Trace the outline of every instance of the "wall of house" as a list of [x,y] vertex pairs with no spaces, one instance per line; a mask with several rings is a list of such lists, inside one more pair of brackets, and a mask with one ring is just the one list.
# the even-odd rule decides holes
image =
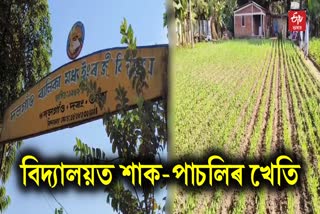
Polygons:
[[245,25],[243,28],[242,24],[242,20],[241,16],[235,16],[235,24],[234,22],[235,27],[234,31],[235,33],[235,37],[239,38],[244,37],[251,37],[252,35],[252,16],[244,16],[245,18]]
[[262,11],[258,8],[254,6],[253,7],[253,12],[260,12]]

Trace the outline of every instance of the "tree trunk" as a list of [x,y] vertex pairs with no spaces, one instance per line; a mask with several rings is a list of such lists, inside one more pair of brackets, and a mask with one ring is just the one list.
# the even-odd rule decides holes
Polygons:
[[178,39],[177,37],[178,43],[178,45],[181,45],[182,43],[182,36],[183,30],[181,22],[179,24],[178,35]]
[[215,25],[215,20],[214,16],[212,16],[210,21],[211,23],[211,32],[212,38],[213,40],[217,40],[218,38],[218,37]]
[[222,35],[222,30],[220,24],[217,23],[217,28],[216,26],[217,30],[218,38],[221,39]]
[[315,26],[315,36],[318,37],[319,37],[319,23],[320,19],[318,19],[317,21],[316,19]]
[[201,42],[201,20],[199,16],[198,20],[199,30],[198,29],[199,33],[198,41]]
[[186,21],[184,18],[183,22],[182,26],[183,24],[182,38],[182,46],[184,46],[186,42],[186,35],[187,29],[186,25]]
[[184,31],[185,35],[183,36],[185,36],[185,40],[184,43],[186,46],[189,42],[189,28],[186,18],[184,22],[185,26],[185,33]]
[[179,40],[179,45],[183,45],[184,29],[183,22],[181,24],[181,32]]
[[202,17],[202,30],[205,36],[207,37],[206,33],[207,35],[207,28],[205,31],[205,22],[204,24],[205,17]]

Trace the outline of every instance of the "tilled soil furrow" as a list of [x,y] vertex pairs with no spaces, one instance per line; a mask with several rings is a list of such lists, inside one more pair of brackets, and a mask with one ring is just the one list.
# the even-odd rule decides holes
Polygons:
[[[281,120],[280,116],[281,114],[280,109],[281,97],[280,90],[281,92],[280,83],[281,85],[280,76],[280,58],[279,43],[278,41],[276,55],[277,67],[273,69],[275,70],[276,68],[276,73],[275,94],[275,111],[273,121],[273,127],[271,147],[271,154],[279,154],[280,152],[280,144],[281,146],[280,137],[280,132]],[[279,202],[282,200],[281,195],[281,194],[278,190],[272,189],[268,189],[268,193],[266,205],[266,209],[268,213],[280,213],[281,209],[281,208],[280,204],[283,202]]]
[[[278,68],[278,107],[277,136],[276,142],[277,148],[277,153],[280,154],[284,154],[285,150],[284,140],[283,123],[284,123],[282,115],[283,115],[282,110],[282,86],[283,88],[282,81],[282,73],[281,73],[283,66],[283,55],[281,55],[281,50],[283,46],[283,45],[282,41],[278,43],[280,47],[279,49]],[[287,193],[286,189],[282,189],[284,190],[278,191],[278,194],[281,200],[278,200],[279,204],[278,202],[279,209],[281,213],[287,213],[288,201]]]
[[246,208],[245,213],[256,213],[257,211],[257,206],[256,202],[257,192],[254,190],[248,190],[246,193],[246,200],[245,205],[246,203]]

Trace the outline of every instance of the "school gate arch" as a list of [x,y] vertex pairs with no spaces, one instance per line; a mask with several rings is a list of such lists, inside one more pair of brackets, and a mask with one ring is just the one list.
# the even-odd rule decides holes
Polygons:
[[[115,89],[120,85],[128,91],[127,95],[129,100],[129,104],[132,108],[136,103],[136,95],[128,76],[128,62],[124,59],[126,47],[117,47],[98,51],[63,65],[49,74],[34,86],[28,90],[18,99],[6,109],[4,116],[0,138],[0,144],[28,138],[89,122],[100,118],[106,113],[116,113]],[[144,67],[148,73],[147,78],[148,89],[144,90],[143,95],[146,100],[151,100],[162,99],[166,90],[167,69],[168,61],[168,45],[163,45],[145,46],[137,47],[138,56],[142,56]],[[97,87],[101,88],[101,96],[105,97],[105,102],[103,106],[99,106],[93,99],[79,89],[80,79],[86,79],[96,82]]]

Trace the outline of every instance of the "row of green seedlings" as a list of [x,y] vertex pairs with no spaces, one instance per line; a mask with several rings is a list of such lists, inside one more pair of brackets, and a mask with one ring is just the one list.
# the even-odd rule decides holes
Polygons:
[[[183,92],[184,95],[188,95],[188,99],[185,98],[181,100],[182,101],[177,104],[184,109],[191,111],[189,112],[191,116],[191,120],[188,120],[188,127],[182,127],[182,129],[190,128],[189,126],[194,124],[199,125],[199,121],[195,121],[194,118],[195,113],[199,109],[194,107],[200,107],[209,102],[201,101],[202,102],[201,106],[199,105],[195,106],[195,99],[200,96],[205,97],[207,91],[208,92],[212,93],[206,96],[211,96],[211,94],[215,94],[214,95],[218,94],[216,90],[203,90],[206,89],[204,84],[199,84],[199,81],[197,79],[191,78],[193,76],[189,73],[192,73],[192,71],[186,73],[184,69],[184,75],[188,75],[187,81],[183,82],[186,86],[187,84],[186,90],[182,90],[183,89],[179,88],[179,91]],[[195,207],[195,199],[194,194],[190,192],[188,195],[187,204],[184,210],[189,212],[192,211]],[[223,75],[217,74],[223,69],[216,68],[215,70],[211,70],[212,74],[215,78],[218,77],[222,77],[224,78],[220,78],[221,82],[227,81],[232,77],[232,73],[230,71],[230,76],[228,75]],[[194,145],[197,141],[191,140],[190,142],[188,141],[183,141],[183,144],[189,146],[190,143],[192,146],[192,150],[193,152]],[[186,121],[188,115],[183,115],[183,117],[181,117],[181,120]],[[191,133],[193,135],[195,134],[194,133],[191,128]],[[196,127],[191,127],[199,129],[199,127],[195,126]],[[181,137],[185,138],[185,134]],[[187,133],[190,133],[190,130],[188,130]],[[190,84],[192,84],[192,87],[190,87]],[[181,113],[178,110],[177,113]],[[193,89],[191,90],[187,90],[188,89]],[[183,149],[186,150],[190,150],[188,149]],[[201,74],[200,72],[199,77]],[[180,104],[183,103],[182,105]],[[198,111],[197,114],[199,113]]]
[[[284,152],[292,157],[293,157],[293,149],[291,141],[291,135],[293,130],[291,129],[290,122],[289,100],[288,99],[289,94],[287,93],[290,93],[288,87],[287,89],[288,83],[287,76],[288,68],[288,64],[286,63],[285,56],[285,52],[286,50],[283,42],[281,42],[281,47],[280,56],[282,64],[281,69],[282,91],[282,95],[281,104],[282,108],[283,128],[283,134]],[[290,214],[294,214],[296,209],[295,208],[295,204],[294,191],[295,190],[291,189],[287,191],[287,208],[288,208],[287,212]]]
[[[240,78],[244,79],[247,78],[243,87],[242,85],[233,91],[233,102],[230,102],[232,109],[227,111],[230,119],[226,120],[226,117],[223,116],[222,120],[224,125],[228,125],[228,129],[224,129],[224,132],[221,132],[222,135],[221,142],[225,143],[230,141],[230,136],[235,129],[237,134],[234,140],[233,138],[230,146],[230,151],[231,150],[237,153],[241,140],[239,136],[240,133],[244,133],[246,118],[245,117],[241,118],[242,123],[241,124],[237,124],[240,114],[244,107],[247,107],[247,111],[252,109],[255,102],[254,102],[257,95],[262,84],[263,77],[264,73],[264,65],[260,63],[260,60],[264,61],[265,64],[268,63],[269,57],[268,59],[269,53],[268,46],[264,47],[260,47],[259,49],[254,50],[256,58],[252,58],[245,62],[247,71],[245,75]],[[223,111],[226,111],[222,108],[219,108]],[[252,55],[248,54],[249,58]],[[227,124],[224,120],[228,121]],[[242,124],[243,126],[238,126]],[[253,61],[256,63],[255,65]]]
[[[195,193],[189,193],[188,197],[186,210],[189,212],[196,208],[195,205],[196,204],[195,202],[196,200]],[[225,77],[222,79],[226,81],[230,81],[231,78],[234,78],[233,72],[229,72],[230,76],[228,75],[223,75],[219,74],[214,77]],[[211,90],[208,92],[211,92],[208,96],[212,99],[209,99],[211,100],[217,100],[212,98],[214,98],[209,96],[213,95],[215,96],[220,95],[224,95],[221,93],[217,93],[217,90]],[[204,89],[205,85],[203,84],[201,85],[197,85],[197,88],[201,88],[199,90],[205,91]],[[201,102],[203,102],[203,104],[209,103],[213,103],[206,100]],[[195,141],[191,141],[192,149],[194,148],[194,145]],[[218,69],[214,71],[220,71],[223,69]],[[187,99],[193,101],[194,104],[194,100],[192,99]],[[194,120],[192,120],[192,121],[194,125]],[[201,139],[201,142],[205,142],[207,141],[202,141]],[[198,129],[199,129],[199,127],[195,127]],[[190,104],[188,107],[190,108]],[[201,93],[204,95],[206,94]],[[200,107],[203,106],[202,104]],[[189,79],[192,80],[194,79]],[[184,104],[183,106],[185,107]],[[195,123],[198,124],[200,123]],[[205,118],[204,116],[203,118]],[[193,132],[192,134],[194,134]],[[193,151],[195,150],[191,150]],[[193,110],[194,112],[194,109]]]
[[[262,75],[258,78],[259,81],[257,86],[254,90],[254,94],[250,97],[250,102],[247,110],[242,121],[241,122],[240,128],[238,128],[236,137],[234,141],[236,142],[240,142],[242,141],[246,131],[247,126],[251,119],[254,108],[256,104],[261,87],[262,87],[264,75],[269,71],[267,70],[271,63],[275,53],[274,52],[272,48],[272,44],[273,43],[269,42],[266,47],[262,50],[266,52],[267,53],[271,52],[271,54],[268,54],[268,57],[265,57],[266,62],[262,65],[264,66]],[[261,62],[261,58],[256,61]],[[236,148],[236,150],[239,146],[235,144]]]
[[[258,95],[263,83],[263,78],[267,71],[264,67],[256,65],[256,68],[254,69],[251,68],[254,74],[259,74],[254,76],[254,80],[258,80],[256,87],[253,89],[255,93],[249,94],[255,81],[247,82],[247,89],[243,101],[247,101],[249,96],[251,95],[249,104],[247,112],[244,116],[241,126],[237,127],[237,133],[241,132],[244,133],[249,120],[250,120],[251,116],[250,112],[252,112]],[[269,63],[274,54],[270,54],[271,48],[267,42],[264,47],[260,47],[259,49],[255,50],[255,54],[250,53],[248,56],[254,55],[259,57],[256,59],[252,59],[259,63],[261,59],[265,61],[265,65]],[[221,189],[216,192],[215,197],[212,201],[211,207],[208,212],[216,213],[221,211],[220,205],[223,204],[224,197],[223,193],[225,192]],[[236,140],[233,140],[228,148],[230,149],[229,153],[232,157],[236,157],[238,155],[238,151],[240,144],[243,135],[237,135]],[[234,212],[238,212],[240,210],[244,208],[242,201],[244,200],[240,200],[233,206],[235,207]],[[233,126],[230,126],[234,129],[237,120],[240,114],[240,107],[237,112],[233,109],[237,114],[233,119]],[[232,129],[230,129],[225,136],[230,136]],[[240,191],[240,198],[243,198],[244,191]],[[252,64],[252,62],[244,62],[248,65]],[[263,53],[266,54],[263,59]],[[261,51],[261,53],[257,54],[258,51]],[[241,106],[245,106],[243,102]],[[242,91],[244,90],[240,89]],[[227,140],[227,138],[224,139]]]
[[[241,91],[246,91],[245,89],[250,87],[247,87],[251,84],[247,84],[243,86],[245,87],[237,88],[239,89],[232,88],[228,88],[230,92],[226,95],[226,93],[222,93],[219,97],[222,98],[230,97],[231,96],[230,93],[231,92],[232,93],[234,94],[232,96],[236,95],[234,93],[237,90],[238,92],[241,88]],[[233,104],[227,100],[228,101],[221,101],[220,99],[216,99],[214,103],[215,109],[221,110],[223,112],[224,109],[225,111],[225,108],[215,106],[218,104],[224,103],[228,103],[228,106],[226,112],[229,113],[230,111],[230,106],[234,106],[234,104]],[[246,73],[243,75],[232,71],[231,73],[234,74],[238,74],[235,76],[242,77],[241,79],[243,79],[244,75],[249,75],[250,77],[253,75]],[[192,202],[195,198],[194,194],[190,195],[190,200],[192,200]],[[215,197],[219,197],[221,191],[217,192],[216,191]],[[226,70],[225,68],[222,72],[221,76],[223,76],[225,74]],[[222,88],[223,92],[229,91],[227,90],[227,88]],[[249,63],[243,62],[243,65],[245,65]],[[234,82],[234,80],[230,80],[229,78],[229,82]],[[218,110],[218,114],[217,112],[216,115],[219,115],[220,112]],[[246,60],[250,60],[248,56]],[[239,86],[239,84],[237,84],[234,86]],[[239,69],[238,67],[238,70],[242,70],[241,68]],[[256,75],[259,72],[255,72]],[[239,99],[237,99],[237,102],[239,102]],[[221,132],[221,128],[220,130],[216,130]],[[234,112],[234,109],[231,110]],[[216,120],[214,121],[217,121],[217,117]],[[260,52],[263,53],[263,52],[264,51]],[[245,70],[244,67],[243,70]],[[250,70],[251,72],[253,71],[251,70]],[[210,145],[215,145],[213,144],[212,144]],[[258,57],[260,57],[259,55]],[[256,78],[255,76],[254,78]],[[252,80],[253,82],[253,79]],[[191,201],[190,202],[191,204]]]
[[[255,82],[261,74],[260,67],[258,64],[250,63],[252,59],[253,60],[258,61],[258,59],[263,57],[264,52],[257,52],[257,50],[253,50],[258,54],[254,55],[258,58],[253,59],[247,56],[251,56],[246,54],[247,58],[246,61],[241,61],[243,71],[239,70],[232,71],[234,75],[238,76],[238,81],[233,83],[233,87],[226,86],[222,88],[223,91],[228,92],[223,96],[221,100],[216,100],[215,114],[214,121],[218,121],[215,123],[215,127],[217,127],[216,134],[216,138],[219,142],[218,148],[222,150],[224,149],[224,145],[228,142],[230,135],[233,130],[237,120],[240,114],[241,108],[238,107],[243,106],[246,101]],[[236,142],[232,142],[230,150],[232,150],[239,146]]]
[[[259,141],[262,133],[260,132],[263,130],[265,113],[269,99],[272,101],[274,101],[275,96],[274,91],[276,75],[276,70],[278,61],[277,59],[278,53],[278,49],[274,41],[272,44],[272,50],[273,52],[271,62],[267,69],[268,75],[266,81],[266,86],[262,98],[260,105],[259,113],[257,117],[255,126],[254,131],[250,139],[250,144],[249,153],[247,158],[251,160],[255,159],[255,157],[260,154],[256,152],[260,150],[262,145],[259,145]],[[265,213],[266,189],[260,189],[253,193],[255,198],[249,197],[249,190],[245,192],[240,192],[239,199],[234,213],[245,213],[246,209],[246,200],[256,200],[256,212]],[[270,111],[270,116],[268,121],[271,121],[273,117],[272,107],[274,104],[274,102],[269,103],[271,106],[269,110]],[[268,126],[270,123],[272,126],[272,122],[268,122]]]
[[300,66],[296,63],[299,59],[298,60],[299,55],[295,52],[294,48],[291,43],[286,43],[286,48],[289,50],[286,59],[289,65],[289,80],[290,90],[292,94],[293,104],[297,121],[297,125],[298,139],[301,147],[302,153],[302,158],[304,163],[308,163],[304,167],[306,174],[308,188],[311,195],[312,202],[314,210],[319,210],[317,189],[318,185],[319,185],[317,176],[318,174],[317,169],[314,169],[313,164],[314,154],[310,154],[310,150],[314,150],[315,138],[312,122],[310,116],[307,112],[307,97],[303,97],[302,93],[305,94],[306,87],[304,78],[300,79],[297,75],[299,72],[304,77],[306,70],[302,70]]
[[[189,152],[190,143],[193,151],[195,130],[199,129],[200,131],[199,125],[203,120],[206,116],[202,110],[206,104],[212,102],[205,102],[201,100],[207,97],[212,97],[212,94],[216,95],[218,88],[213,85],[209,87],[204,87],[208,85],[208,84],[193,77],[196,71],[199,78],[206,70],[199,72],[199,70],[194,68],[190,66],[189,67],[182,70],[177,71],[177,75],[179,79],[179,84],[175,92],[175,96],[177,100],[174,102],[176,103],[174,112],[175,120],[175,131],[176,141],[179,142],[179,150],[176,150],[180,153],[183,152],[184,154]],[[231,78],[233,74],[229,73],[226,76],[219,75],[219,71],[223,70],[222,65],[218,64],[217,68],[210,71],[213,77],[219,78],[219,81],[224,82]],[[199,119],[199,115],[204,117]],[[198,58],[194,57],[194,61]],[[190,70],[191,67],[194,70]]]
[[[195,103],[193,99],[186,99],[193,101],[193,105],[190,103],[185,111],[189,111],[192,116],[192,120],[188,120],[192,128],[188,127],[187,133],[192,133],[193,138],[188,138],[192,144],[192,150],[193,148],[194,140],[204,139],[204,142],[209,142],[209,146],[211,146],[210,142],[214,143],[217,140],[212,138],[215,136],[209,135],[203,136],[203,130],[211,130],[211,126],[213,125],[217,128],[216,123],[210,122],[211,121],[217,121],[216,117],[212,120],[207,114],[214,115],[220,115],[219,111],[226,108],[217,107],[218,104],[224,104],[226,100],[221,100],[221,98],[226,98],[231,97],[225,95],[226,91],[231,91],[231,92],[235,91],[234,86],[239,86],[239,84],[233,84],[233,86],[229,88],[221,87],[221,86],[230,84],[229,82],[235,83],[234,79],[236,78],[238,82],[242,75],[233,71],[229,71],[229,72],[224,69],[219,69],[220,73],[216,77],[224,77],[225,82],[221,82],[219,85],[213,84],[209,88],[205,88],[206,84],[198,85],[197,89],[198,93],[198,97],[205,97],[204,101],[200,103],[194,104]],[[195,111],[194,113],[195,108],[192,107],[196,104],[196,109],[197,111],[195,115]],[[218,129],[214,133],[219,133],[222,131]],[[199,123],[205,126],[203,127],[199,128]],[[194,129],[199,130],[198,133],[194,133]],[[207,120],[206,122],[202,122],[205,117]],[[179,105],[185,109],[185,105]],[[243,66],[239,69],[244,71]],[[185,113],[182,118],[185,118]],[[213,72],[211,70],[207,72]],[[196,118],[199,121],[195,121]]]
[[[237,99],[231,99],[234,101],[232,102],[229,101],[230,97],[234,97],[236,95],[235,92],[239,92],[240,89],[245,92],[250,84],[244,84],[243,80],[246,74],[247,75],[252,76],[255,78],[254,76],[247,73],[249,71],[246,71],[245,66],[242,67],[244,68],[239,67],[237,68],[238,70],[238,74],[237,71],[232,71],[228,73],[234,74],[232,79],[228,78],[227,78],[229,84],[232,83],[232,87],[225,88],[226,87],[221,88],[222,92],[217,99],[212,99],[215,101],[213,104],[211,109],[213,109],[212,113],[214,113],[215,118],[216,119],[212,121],[220,121],[226,116],[220,116],[220,118],[217,118],[216,114],[218,116],[223,113],[228,113],[232,110],[234,113],[234,109],[229,110],[232,107],[238,104],[234,104],[235,101],[239,102],[241,100]],[[192,203],[193,205],[192,201],[196,198],[194,194],[190,194],[192,195],[189,195],[191,205]],[[216,192],[216,191],[213,192],[217,193],[213,196],[216,197],[220,197],[221,193],[221,191]],[[222,70],[221,76],[222,76],[226,73],[226,69]],[[211,140],[212,141],[211,148],[213,144],[216,147],[216,142]],[[222,127],[218,125],[218,127],[220,127],[217,131],[217,132],[221,132],[221,128]],[[226,102],[227,106],[219,106],[219,104],[225,104]],[[210,103],[211,98],[210,100],[206,100],[207,103]],[[237,80],[233,78],[237,76]],[[239,70],[243,71],[245,72],[239,72]],[[197,199],[200,200],[201,196],[199,194],[200,198]],[[214,124],[217,128],[216,123],[214,123]],[[245,65],[245,61],[244,63],[242,65]],[[221,84],[219,85],[223,85],[225,84]],[[252,81],[254,80],[253,78]],[[212,115],[214,114],[209,114]],[[225,123],[228,124],[230,123]]]
[[[300,57],[297,61],[300,67],[299,79],[302,78],[304,83],[304,89],[306,108],[307,111],[310,119],[309,121],[310,127],[312,127],[310,131],[311,139],[312,146],[314,151],[315,157],[317,164],[318,165],[314,168],[318,168],[316,177],[318,177],[318,184],[317,191],[318,195],[317,199],[319,199],[320,190],[319,192],[320,185],[319,187],[320,180],[319,171],[320,167],[319,158],[319,154],[320,150],[319,145],[320,140],[319,135],[320,131],[319,128],[320,122],[319,105],[320,101],[319,86],[319,82],[313,77],[309,71],[309,70],[303,61],[302,62]],[[304,71],[306,72],[301,72]]]
[[[252,86],[255,85],[253,80],[251,83],[247,82],[248,86],[250,86],[245,95],[245,99],[242,100],[248,102],[249,95],[251,96],[249,100],[250,102],[248,108],[246,112],[252,112],[259,92],[262,86],[264,77],[266,72],[264,68],[265,67],[261,67],[261,62],[260,65],[257,65],[256,68],[251,70],[254,74],[258,74],[258,77],[254,76],[256,81],[258,81],[254,89]],[[269,63],[270,59],[268,56],[270,56],[269,49],[268,51],[269,45],[265,43],[265,47],[261,47],[255,50],[255,54],[254,55],[259,57],[256,59],[252,59],[258,63],[261,59],[265,61],[265,64]],[[233,125],[236,124],[240,114],[240,110],[238,107],[238,112],[237,110],[235,116],[233,119],[232,128],[227,132],[227,136],[230,136],[231,132],[236,128],[237,129],[237,133],[242,132],[244,133],[247,122],[249,119],[245,122],[242,121],[242,126],[237,126]],[[229,152],[230,156],[235,157],[238,155],[239,148],[242,137],[241,139],[238,134],[238,139],[231,141],[231,145],[228,145]],[[224,194],[223,197],[219,197],[220,203],[215,203],[216,207],[213,207],[216,212],[220,212],[222,208],[218,206],[224,203],[223,202],[228,195]],[[232,203],[238,199],[232,197],[228,199],[233,201],[230,203]],[[241,119],[244,120],[248,115],[248,113]],[[258,50],[263,52],[261,54],[257,54]],[[248,65],[253,64],[250,60],[247,64]],[[248,105],[242,102],[241,106]],[[219,193],[223,194],[223,190],[222,192],[221,188]],[[235,194],[237,193],[230,192],[228,194]],[[252,56],[252,52],[250,52],[249,57]],[[224,143],[228,140],[226,137]],[[234,207],[235,203],[230,206]],[[251,90],[254,90],[252,95]],[[263,54],[266,56],[263,58]]]

